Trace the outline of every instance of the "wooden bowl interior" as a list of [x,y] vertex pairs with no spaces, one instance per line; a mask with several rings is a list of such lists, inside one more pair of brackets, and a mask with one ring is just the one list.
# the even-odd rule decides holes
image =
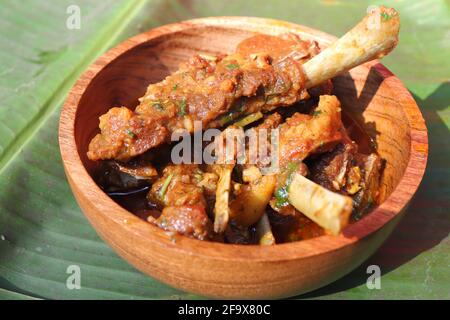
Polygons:
[[[98,131],[98,118],[112,106],[123,106],[134,108],[138,103],[138,98],[144,94],[148,84],[160,81],[178,68],[179,64],[197,53],[215,54],[233,52],[237,44],[254,33],[253,31],[228,27],[202,25],[171,33],[162,35],[140,44],[123,53],[104,67],[89,84],[81,98],[77,109],[74,132],[78,152],[83,164],[91,175],[95,172],[96,163],[88,160],[86,154],[90,140]],[[395,90],[383,81],[392,74],[382,74],[375,68],[376,62],[355,68],[349,73],[334,79],[335,91],[343,106],[376,142],[379,154],[387,161],[383,175],[381,192],[383,201],[391,194],[401,179],[408,163],[411,139],[409,123],[404,110],[397,101]],[[311,35],[302,35],[317,40],[323,48],[329,43],[330,39],[325,39]]]

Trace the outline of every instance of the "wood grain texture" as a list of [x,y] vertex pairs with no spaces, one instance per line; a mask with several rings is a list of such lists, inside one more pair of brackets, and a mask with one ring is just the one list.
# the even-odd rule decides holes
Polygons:
[[194,20],[163,26],[134,37],[107,52],[89,67],[70,92],[61,115],[59,137],[60,147],[66,173],[73,192],[84,213],[101,237],[113,247],[116,252],[140,270],[170,285],[188,291],[212,297],[239,298],[270,298],[291,296],[323,286],[345,275],[364,261],[377,249],[392,231],[415,192],[424,173],[428,151],[427,131],[421,114],[411,95],[398,79],[376,60],[356,68],[334,80],[336,94],[344,106],[375,139],[380,154],[387,162],[382,181],[383,203],[360,221],[347,227],[341,237],[324,236],[309,240],[270,247],[244,246],[205,242],[178,236],[174,240],[163,231],[141,220],[122,208],[101,191],[90,176],[96,165],[88,160],[85,155],[89,141],[98,130],[98,117],[112,106],[124,105],[133,107],[149,83],[161,80],[194,53],[225,53],[233,51],[237,43],[256,32],[275,34],[294,32],[307,39],[315,39],[324,47],[335,38],[307,27],[269,19],[237,17],[219,17]]

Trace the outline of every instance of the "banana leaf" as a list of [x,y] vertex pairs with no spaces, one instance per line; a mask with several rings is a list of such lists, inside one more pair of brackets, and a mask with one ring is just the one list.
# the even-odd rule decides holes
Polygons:
[[[304,24],[339,36],[359,20],[369,5],[383,2],[331,0],[296,1],[286,0],[279,1],[233,0],[224,1],[128,0],[115,1],[61,0],[24,1],[2,0],[0,14],[0,166],[0,299],[181,299],[202,298],[170,288],[140,273],[116,255],[96,234],[79,209],[66,182],[59,153],[57,134],[59,111],[66,94],[79,75],[93,60],[107,49],[130,36],[158,25],[196,17],[220,15],[239,15],[269,17]],[[450,15],[449,2],[444,0],[400,1],[383,3],[396,7],[401,14],[402,26],[399,47],[382,62],[401,78],[414,95],[426,118],[430,136],[430,156],[428,169],[421,188],[403,220],[387,243],[368,261],[343,279],[299,298],[346,299],[449,298],[450,275],[448,269],[450,219],[448,219],[450,170],[449,165],[450,87],[449,83]],[[379,265],[382,271],[381,290],[369,290],[366,285],[368,265]],[[80,29],[67,29],[68,9],[70,5],[78,6],[81,14]],[[80,289],[70,289],[67,283],[72,265],[79,266],[81,273]]]

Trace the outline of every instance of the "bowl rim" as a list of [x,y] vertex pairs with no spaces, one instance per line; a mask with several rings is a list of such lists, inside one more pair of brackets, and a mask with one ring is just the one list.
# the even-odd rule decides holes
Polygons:
[[[404,111],[410,127],[410,156],[404,174],[396,187],[385,201],[360,220],[346,227],[343,234],[336,236],[325,235],[306,240],[269,246],[227,244],[197,240],[177,235],[175,239],[165,231],[142,220],[116,203],[102,191],[89,174],[81,161],[75,141],[75,121],[79,102],[87,87],[98,73],[111,62],[132,48],[150,40],[173,33],[206,26],[222,28],[244,29],[250,31],[277,34],[285,32],[293,32],[304,38],[315,39],[326,46],[337,38],[309,27],[279,20],[251,17],[222,16],[194,19],[161,26],[139,34],[126,40],[104,53],[84,71],[67,96],[60,116],[59,131],[59,140],[60,150],[66,174],[72,189],[81,184],[90,188],[80,193],[81,197],[95,207],[102,218],[111,220],[126,232],[130,232],[150,243],[186,254],[223,260],[282,261],[303,258],[336,250],[351,245],[378,230],[402,212],[416,192],[425,172],[428,153],[428,138],[426,125],[419,108],[409,92],[399,79],[377,60],[366,63],[365,66],[373,68],[382,76],[388,85],[401,89],[397,93],[398,98],[397,103]],[[116,243],[120,247],[126,247]]]

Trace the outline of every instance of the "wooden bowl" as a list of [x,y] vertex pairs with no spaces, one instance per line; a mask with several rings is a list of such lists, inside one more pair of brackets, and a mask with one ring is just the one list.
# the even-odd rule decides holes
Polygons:
[[140,219],[114,202],[98,187],[90,175],[95,165],[85,157],[89,141],[98,131],[98,117],[112,106],[136,107],[138,98],[143,95],[148,84],[159,81],[176,69],[180,62],[199,52],[216,54],[232,52],[240,41],[256,32],[269,34],[296,33],[303,38],[316,40],[323,47],[336,39],[332,36],[300,25],[268,19],[240,17],[217,17],[194,20],[163,26],[138,35],[110,50],[93,63],[73,87],[66,101],[60,118],[59,141],[66,174],[73,192],[83,212],[101,237],[122,257],[138,269],[152,277],[179,289],[206,296],[224,298],[276,298],[292,296],[324,286],[347,274],[374,253],[393,230],[418,187],[425,170],[428,144],[426,127],[418,106],[400,80],[377,61],[367,63],[334,80],[336,94],[344,106],[377,142],[379,154],[387,161],[382,180],[382,204],[361,220],[347,227],[341,236],[323,236],[308,240],[272,246],[247,246],[205,242],[179,236],[174,240],[162,230]]

